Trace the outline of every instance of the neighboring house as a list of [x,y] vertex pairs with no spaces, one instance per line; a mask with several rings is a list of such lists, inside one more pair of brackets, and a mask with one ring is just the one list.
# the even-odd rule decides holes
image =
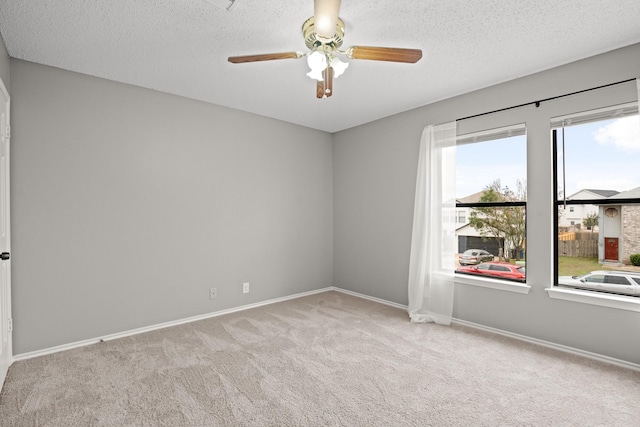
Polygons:
[[[456,207],[456,228],[457,230],[469,224],[470,214],[472,209],[468,207]],[[480,191],[464,198],[456,199],[456,203],[476,203],[480,201],[480,199],[484,193],[484,191]]]
[[[461,253],[468,249],[483,249],[495,255],[498,255],[500,246],[504,246],[504,239],[500,237],[500,244],[495,237],[482,237],[479,231],[470,225],[469,221],[472,209],[467,207],[456,207],[456,235],[458,239],[458,252]],[[457,199],[457,203],[475,203],[479,202],[484,193],[484,190],[463,198]]]
[[[561,227],[582,226],[585,219],[590,215],[595,214],[599,214],[599,207],[596,205],[568,205],[565,207],[563,206],[559,208],[559,212],[561,212],[558,219],[558,225]],[[584,189],[567,197],[566,200],[591,199],[606,199],[619,193],[617,192],[619,191],[611,190]]]
[[[640,253],[640,212],[640,206],[636,205],[601,205],[599,208],[599,222],[600,226],[598,258],[600,262],[612,262],[630,264],[630,255]],[[640,197],[640,187],[610,196],[607,200],[620,200]]]

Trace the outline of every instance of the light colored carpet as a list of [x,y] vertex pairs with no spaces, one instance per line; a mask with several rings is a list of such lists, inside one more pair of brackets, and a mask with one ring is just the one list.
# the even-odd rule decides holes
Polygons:
[[336,292],[327,292],[280,303],[15,363],[10,369],[0,397],[0,426],[409,426],[640,426],[640,373],[464,327],[410,323],[405,311]]

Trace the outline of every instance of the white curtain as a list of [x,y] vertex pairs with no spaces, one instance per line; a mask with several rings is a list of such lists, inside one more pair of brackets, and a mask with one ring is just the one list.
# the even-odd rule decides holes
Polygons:
[[453,309],[455,254],[457,250],[457,242],[455,232],[455,172],[456,122],[426,127],[423,132],[420,147],[416,187],[408,289],[409,300],[408,311],[412,322],[433,322],[446,325],[450,324]]

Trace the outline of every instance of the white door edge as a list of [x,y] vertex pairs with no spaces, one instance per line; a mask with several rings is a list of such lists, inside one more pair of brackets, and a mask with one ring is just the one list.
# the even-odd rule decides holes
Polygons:
[[[0,301],[5,301],[0,307],[0,327],[3,333],[0,336],[0,389],[2,388],[9,367],[13,361],[12,343],[11,286],[11,277],[10,260],[0,261],[1,263],[8,263],[2,266],[7,269],[6,282],[6,286],[0,288]],[[7,144],[5,170],[4,169],[5,177],[0,181],[4,182],[4,188],[0,188],[0,191],[6,195],[6,209],[4,223],[0,225],[6,227],[6,247],[1,249],[10,253],[10,199],[9,195],[10,185],[10,171],[9,167],[10,151],[10,95],[0,77],[0,91],[6,100],[6,115],[5,122],[9,129],[0,129],[0,132],[5,132],[6,144]],[[4,340],[3,336],[6,336],[6,343]]]

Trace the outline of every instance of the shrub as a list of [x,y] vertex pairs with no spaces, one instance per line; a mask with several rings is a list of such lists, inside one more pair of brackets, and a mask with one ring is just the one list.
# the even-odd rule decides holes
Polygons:
[[640,254],[631,254],[630,257],[630,262],[635,266],[640,266]]

